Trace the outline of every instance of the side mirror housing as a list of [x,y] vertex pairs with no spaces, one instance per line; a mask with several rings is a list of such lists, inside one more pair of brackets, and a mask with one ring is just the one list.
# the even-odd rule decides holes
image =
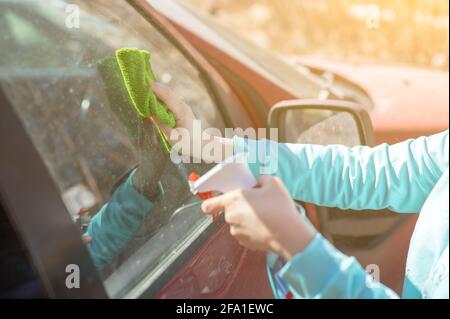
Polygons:
[[324,145],[333,144],[342,144],[348,146],[363,145],[374,146],[374,137],[372,124],[369,115],[366,110],[359,105],[351,102],[332,100],[317,100],[304,99],[300,100],[294,100],[282,101],[274,105],[269,114],[268,123],[270,128],[278,128],[278,142],[320,144]]

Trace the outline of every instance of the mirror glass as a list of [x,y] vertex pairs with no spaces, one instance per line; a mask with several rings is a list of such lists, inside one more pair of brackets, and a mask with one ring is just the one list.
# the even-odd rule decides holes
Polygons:
[[357,123],[355,118],[351,113],[343,111],[333,111],[328,109],[306,108],[297,109],[288,109],[280,113],[278,126],[279,130],[279,138],[281,142],[328,145],[331,144],[340,144],[348,146],[353,146],[361,144]]

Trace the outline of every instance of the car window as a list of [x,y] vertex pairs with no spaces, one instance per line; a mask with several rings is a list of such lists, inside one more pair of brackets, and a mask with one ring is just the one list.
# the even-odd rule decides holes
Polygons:
[[[185,248],[194,243],[196,239],[212,222],[199,211],[198,200],[189,193],[187,177],[191,170],[201,174],[209,168],[205,164],[173,164],[161,144],[160,138],[151,122],[138,117],[120,90],[114,86],[114,67],[103,63],[111,60],[116,49],[123,47],[135,47],[152,52],[151,62],[157,77],[170,86],[187,102],[205,127],[225,128],[218,108],[209,94],[197,70],[175,46],[126,2],[118,1],[72,1],[68,3],[59,0],[37,1],[18,1],[0,0],[0,46],[2,54],[0,61],[0,85],[18,115],[59,189],[62,199],[87,242],[87,246],[111,296],[124,296],[144,278],[150,279],[160,276]],[[77,18],[69,8],[79,9],[79,27],[67,23],[69,18]]]

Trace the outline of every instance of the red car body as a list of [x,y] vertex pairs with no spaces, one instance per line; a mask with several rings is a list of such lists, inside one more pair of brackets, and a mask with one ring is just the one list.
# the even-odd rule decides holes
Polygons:
[[328,70],[357,84],[368,93],[373,102],[373,108],[370,113],[375,133],[376,144],[385,142],[394,143],[410,138],[426,135],[430,135],[447,129],[449,124],[449,77],[448,72],[408,66],[344,62],[324,60],[311,57],[293,57],[294,62]]

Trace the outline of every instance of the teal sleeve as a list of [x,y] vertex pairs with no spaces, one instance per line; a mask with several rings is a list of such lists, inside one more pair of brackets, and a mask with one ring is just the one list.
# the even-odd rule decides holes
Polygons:
[[378,210],[386,208],[398,212],[418,212],[443,172],[448,166],[448,130],[435,135],[408,140],[394,145],[382,144],[375,147],[358,146],[351,148],[339,145],[324,146],[307,144],[286,144],[265,140],[250,140],[234,137],[234,153],[245,152],[249,154],[247,161],[252,172],[256,176],[263,174],[275,175],[281,178],[293,197],[299,200],[323,206],[357,210],[368,209]]
[[132,183],[133,172],[125,182],[116,189],[110,199],[92,219],[85,234],[90,236],[94,239],[88,244],[88,249],[97,268],[101,269],[107,266],[110,262],[114,260],[121,251],[132,238],[147,215],[154,205],[143,195],[138,192],[134,187]]
[[331,298],[358,299],[396,299],[400,297],[397,294],[387,287],[376,281],[364,270],[354,257],[349,257],[343,254],[336,249],[325,239],[318,233],[311,243],[307,246],[303,252],[295,256],[287,263],[282,268],[279,273],[280,277],[288,284],[291,291],[296,298],[322,298],[327,299]]

